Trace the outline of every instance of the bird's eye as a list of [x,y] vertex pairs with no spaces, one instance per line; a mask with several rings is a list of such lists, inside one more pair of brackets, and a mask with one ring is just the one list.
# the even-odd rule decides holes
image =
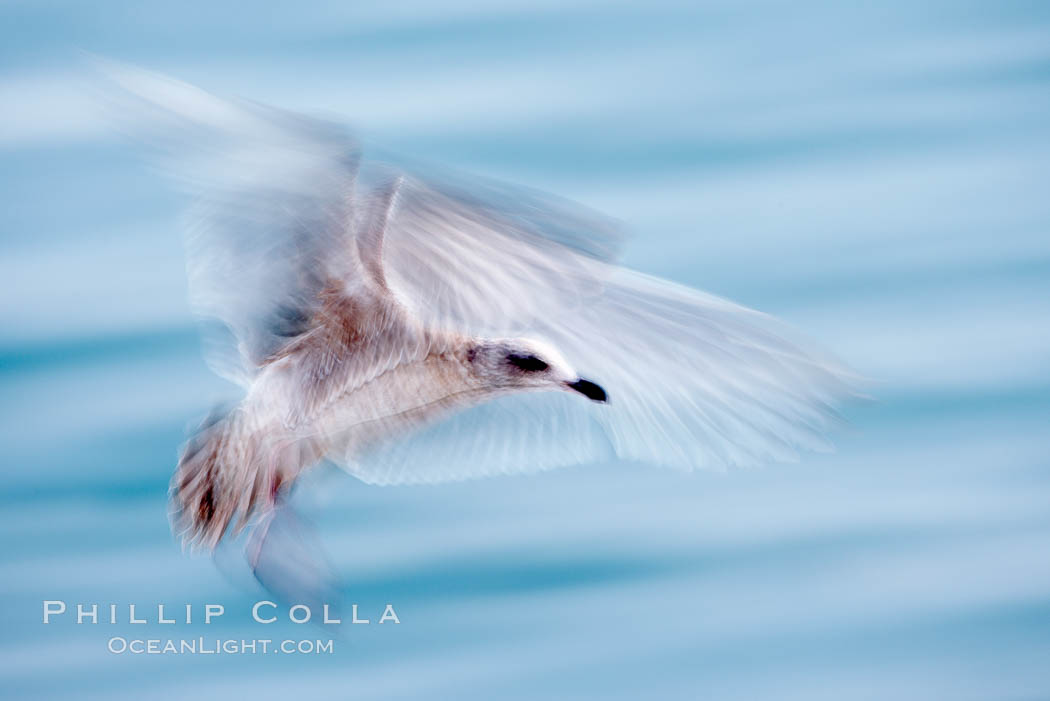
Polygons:
[[527,355],[511,354],[506,357],[508,362],[524,372],[537,372],[547,370],[550,365],[534,355]]

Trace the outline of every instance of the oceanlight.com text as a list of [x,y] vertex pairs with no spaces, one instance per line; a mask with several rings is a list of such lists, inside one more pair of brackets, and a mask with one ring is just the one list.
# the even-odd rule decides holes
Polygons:
[[170,654],[208,655],[215,654],[237,655],[242,654],[334,654],[334,640],[288,639],[284,640],[260,639],[217,639],[213,638],[161,639],[152,639],[126,638],[117,636],[109,639],[107,646],[108,651],[113,654],[147,655]]

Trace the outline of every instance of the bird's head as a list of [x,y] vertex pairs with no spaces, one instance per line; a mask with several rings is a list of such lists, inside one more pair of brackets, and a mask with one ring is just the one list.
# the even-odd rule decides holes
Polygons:
[[548,390],[557,389],[578,393],[593,401],[604,403],[609,399],[604,389],[594,382],[580,377],[556,349],[543,342],[530,339],[515,338],[511,339],[486,339],[477,341],[468,351],[468,359],[475,374],[490,387],[503,390]]

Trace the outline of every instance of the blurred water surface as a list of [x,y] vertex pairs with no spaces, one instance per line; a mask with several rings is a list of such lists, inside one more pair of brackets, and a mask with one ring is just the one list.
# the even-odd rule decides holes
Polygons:
[[[6,2],[0,10],[0,252],[0,441],[3,445],[0,534],[0,676],[8,698],[800,698],[1050,698],[1050,138],[1050,7],[1032,2],[747,3],[411,2],[363,8],[349,3],[43,2]],[[186,299],[179,218],[184,201],[109,129],[84,82],[82,50],[142,65],[217,91],[346,120],[392,151],[557,192],[622,218],[633,232],[627,263],[783,316],[875,379],[876,403],[852,408],[837,453],[753,471],[688,475],[631,465],[594,465],[529,477],[415,488],[375,488],[322,472],[297,495],[369,625],[340,627],[333,656],[117,656],[106,651],[108,637],[329,638],[321,626],[251,624],[248,609],[263,593],[179,552],[168,534],[165,491],[184,428],[217,401],[237,394],[205,369]],[[108,603],[224,603],[228,614],[209,626],[41,624],[42,599]],[[388,601],[396,606],[401,625],[375,624]]]

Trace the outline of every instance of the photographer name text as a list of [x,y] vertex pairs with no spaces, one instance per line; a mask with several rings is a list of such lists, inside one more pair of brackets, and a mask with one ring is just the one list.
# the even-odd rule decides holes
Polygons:
[[[217,603],[141,606],[134,604],[68,603],[62,600],[43,600],[42,605],[42,617],[44,625],[59,621],[73,621],[77,624],[165,624],[169,625],[202,623],[208,625],[226,615],[226,606]],[[260,599],[250,607],[250,616],[256,623],[271,624],[283,619],[295,624],[305,624],[311,621],[325,625],[340,625],[344,623],[355,624],[387,623],[400,624],[400,620],[393,605],[388,603],[382,610],[365,611],[356,604],[351,605],[348,614],[336,613],[333,606],[324,603],[320,607],[298,604],[285,608],[272,601]]]

